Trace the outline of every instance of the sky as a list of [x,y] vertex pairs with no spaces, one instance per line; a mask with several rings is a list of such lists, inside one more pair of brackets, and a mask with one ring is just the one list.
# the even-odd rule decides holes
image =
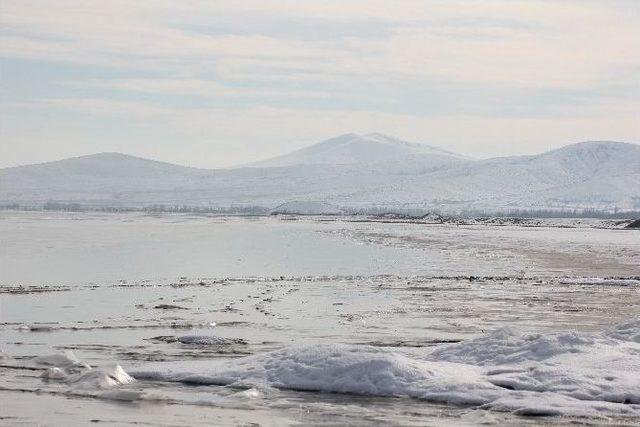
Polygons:
[[0,167],[47,161],[100,152],[113,151],[198,167],[226,167],[275,156],[344,133],[383,133],[479,158],[534,153],[585,140],[610,140],[640,142],[640,1],[634,0],[324,0],[218,0],[212,1],[118,0],[100,1],[38,0],[1,0],[0,7]]

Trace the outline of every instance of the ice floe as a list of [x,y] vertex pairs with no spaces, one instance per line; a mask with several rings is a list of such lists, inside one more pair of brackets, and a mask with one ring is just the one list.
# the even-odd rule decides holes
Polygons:
[[50,367],[43,371],[43,372],[40,377],[46,380],[65,380],[67,377],[67,373],[62,369],[58,367]]
[[40,376],[45,380],[53,380],[62,381],[72,389],[91,390],[95,390],[110,389],[116,387],[133,383],[135,379],[125,372],[121,366],[116,364],[112,365],[93,368],[79,359],[69,350],[64,353],[59,353],[37,357],[32,360],[37,365],[47,366]]
[[106,389],[133,383],[135,380],[119,365],[114,365],[91,369],[69,378],[68,382],[73,388],[84,389]]
[[528,415],[573,415],[596,416],[619,415],[640,416],[640,318],[600,333],[590,334],[571,332],[541,334],[524,332],[511,328],[503,328],[478,338],[455,344],[441,346],[417,356],[366,346],[324,345],[288,347],[270,352],[228,361],[207,361],[173,362],[152,365],[134,370],[130,373],[137,379],[245,387],[263,387],[382,396],[406,396],[430,401],[473,406]]

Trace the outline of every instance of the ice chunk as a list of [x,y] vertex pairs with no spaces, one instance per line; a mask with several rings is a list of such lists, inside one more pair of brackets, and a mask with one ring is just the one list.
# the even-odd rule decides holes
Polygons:
[[104,389],[132,383],[135,381],[120,365],[115,365],[103,367],[95,368],[79,374],[73,377],[69,378],[68,382],[75,388],[84,389]]
[[261,391],[254,387],[251,388],[238,393],[238,395],[249,398],[254,399],[258,398],[262,398],[264,395]]
[[48,380],[63,380],[67,378],[67,374],[63,369],[56,367],[52,367],[48,368],[42,373],[41,378]]

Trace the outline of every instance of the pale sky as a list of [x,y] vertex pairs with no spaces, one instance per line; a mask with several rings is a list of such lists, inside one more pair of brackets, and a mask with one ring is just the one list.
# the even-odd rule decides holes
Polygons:
[[0,131],[0,167],[113,151],[198,167],[222,167],[270,157],[344,133],[379,132],[477,157],[535,153],[582,140],[612,140],[640,142],[640,0],[370,0],[366,1],[254,0],[175,1],[151,0],[68,1],[64,0],[1,0],[0,5],[1,114]]

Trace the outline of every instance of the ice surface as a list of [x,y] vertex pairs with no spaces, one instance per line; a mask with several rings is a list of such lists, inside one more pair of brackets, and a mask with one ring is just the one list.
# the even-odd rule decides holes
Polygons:
[[33,359],[34,363],[39,365],[50,366],[66,369],[68,370],[73,369],[86,369],[91,368],[87,364],[81,361],[76,357],[74,353],[70,351],[65,352],[42,356],[37,357]]
[[102,399],[119,401],[128,402],[132,401],[139,400],[145,396],[144,392],[137,390],[121,390],[117,389],[113,390],[104,391],[97,396]]
[[544,334],[528,333],[510,328],[503,328],[479,338],[456,344],[443,346],[419,356],[414,356],[367,346],[329,345],[295,346],[230,361],[181,362],[160,364],[133,370],[132,374],[136,379],[245,387],[262,387],[382,396],[405,396],[443,403],[480,406],[490,409],[533,415],[597,415],[618,414],[640,416],[640,344],[637,340],[640,329],[640,319],[635,319],[597,335],[571,332]]

